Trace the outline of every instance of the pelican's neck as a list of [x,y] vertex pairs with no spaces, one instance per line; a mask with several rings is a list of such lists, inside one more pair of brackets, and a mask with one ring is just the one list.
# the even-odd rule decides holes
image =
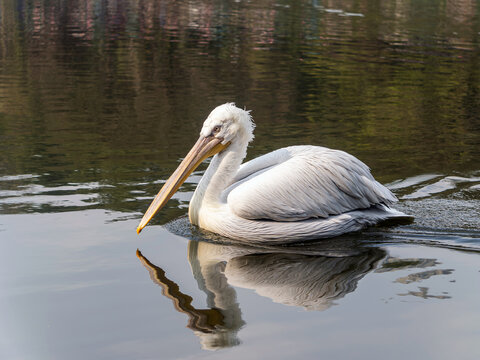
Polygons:
[[204,206],[219,206],[221,203],[221,196],[223,191],[230,185],[242,162],[246,155],[247,144],[238,144],[232,143],[228,148],[213,157],[211,162],[199,183],[189,205],[189,216],[191,224],[198,224],[198,218],[200,209]]

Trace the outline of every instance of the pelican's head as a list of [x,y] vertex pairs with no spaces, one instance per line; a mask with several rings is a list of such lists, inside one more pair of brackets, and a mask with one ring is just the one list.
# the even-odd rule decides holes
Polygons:
[[210,135],[222,140],[223,144],[229,143],[234,144],[248,144],[253,138],[253,131],[255,126],[250,115],[250,111],[244,110],[236,107],[234,103],[226,103],[215,108],[208,116],[204,123],[199,137],[207,137]]
[[223,151],[230,146],[235,147],[246,147],[249,141],[253,140],[253,134],[254,124],[248,111],[238,108],[232,103],[226,103],[215,108],[208,116],[203,125],[199,138],[196,143],[175,171],[166,182],[152,202],[143,217],[137,229],[138,234],[153,217],[166,203],[173,195],[188,177],[205,159]]

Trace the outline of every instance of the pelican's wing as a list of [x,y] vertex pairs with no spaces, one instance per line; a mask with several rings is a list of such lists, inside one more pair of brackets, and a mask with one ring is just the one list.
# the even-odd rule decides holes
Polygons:
[[388,205],[397,200],[395,196],[385,187],[376,181],[365,164],[351,155],[342,151],[312,146],[293,146],[275,151],[243,164],[234,178],[234,183],[224,191],[223,198],[234,213],[242,218],[253,219],[267,219],[279,221],[295,221],[318,217],[326,217],[358,209],[364,209],[376,204],[384,204]]

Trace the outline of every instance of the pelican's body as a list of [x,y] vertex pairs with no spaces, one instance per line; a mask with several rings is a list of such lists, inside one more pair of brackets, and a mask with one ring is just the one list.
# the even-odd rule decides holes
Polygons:
[[197,143],[159,193],[144,216],[137,231],[141,230],[151,218],[166,202],[199,163],[209,156],[215,154],[209,166],[197,187],[189,207],[189,221],[201,228],[240,241],[262,243],[288,243],[335,236],[392,218],[406,218],[405,214],[389,208],[397,199],[389,190],[374,179],[366,165],[348,153],[317,146],[294,146],[280,149],[242,164],[248,144],[253,138],[254,125],[249,113],[230,104],[224,104],[214,109],[204,123]]

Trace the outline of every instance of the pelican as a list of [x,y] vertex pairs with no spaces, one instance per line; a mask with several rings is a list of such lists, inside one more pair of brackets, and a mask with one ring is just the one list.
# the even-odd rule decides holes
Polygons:
[[253,139],[254,123],[249,111],[236,107],[234,103],[226,103],[215,108],[203,123],[199,139],[153,200],[143,217],[137,229],[138,234],[172,196],[193,171],[206,159],[213,156],[189,204],[189,221],[200,228],[240,242],[270,244],[283,244],[337,236],[349,232],[358,230],[385,220],[411,218],[403,213],[389,207],[398,200],[388,189],[373,178],[367,165],[348,153],[317,146],[292,146],[279,149],[242,164],[248,145]]

